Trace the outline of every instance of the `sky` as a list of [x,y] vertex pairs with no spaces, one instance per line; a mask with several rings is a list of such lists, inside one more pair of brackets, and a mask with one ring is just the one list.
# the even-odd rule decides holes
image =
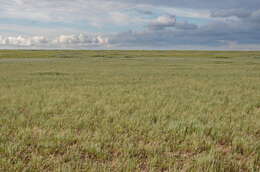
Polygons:
[[72,0],[1,0],[0,11],[0,49],[192,49],[199,50],[203,49],[210,50],[260,50],[260,0],[219,0],[215,1],[205,0]]

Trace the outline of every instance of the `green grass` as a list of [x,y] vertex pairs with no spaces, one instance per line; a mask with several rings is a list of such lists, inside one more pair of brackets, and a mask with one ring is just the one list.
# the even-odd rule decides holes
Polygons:
[[83,57],[81,58],[89,57],[112,58],[126,58],[149,57],[190,57],[211,58],[222,59],[226,59],[234,57],[249,57],[260,58],[260,52],[256,51],[228,51],[230,52],[224,51],[153,51],[144,51],[140,50],[130,51],[119,51],[115,50],[97,51],[88,50],[90,51],[82,50],[83,51],[68,50],[55,50],[51,51],[37,50],[0,50],[0,59],[3,58],[78,58]]
[[253,171],[260,171],[260,52],[176,51],[13,51],[1,50],[0,55],[0,171],[153,171]]

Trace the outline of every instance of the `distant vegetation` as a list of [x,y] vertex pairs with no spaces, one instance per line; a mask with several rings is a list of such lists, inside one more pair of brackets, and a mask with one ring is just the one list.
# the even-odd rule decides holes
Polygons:
[[0,50],[0,58],[75,58],[94,57],[117,58],[123,58],[146,57],[196,57],[224,59],[235,57],[260,57],[260,52],[256,51],[199,51],[168,51],[150,50],[152,51],[144,50],[121,51],[115,50],[98,51],[92,50],[55,50]]
[[0,50],[0,171],[174,171],[256,171],[260,171],[260,57],[260,52],[187,51],[38,51]]

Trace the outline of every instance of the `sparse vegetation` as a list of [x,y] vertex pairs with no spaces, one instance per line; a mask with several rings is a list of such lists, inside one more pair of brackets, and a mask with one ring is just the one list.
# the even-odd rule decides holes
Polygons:
[[13,51],[1,50],[0,55],[0,171],[174,171],[250,171],[255,172],[260,170],[260,59],[255,57],[260,56],[260,52],[168,51]]

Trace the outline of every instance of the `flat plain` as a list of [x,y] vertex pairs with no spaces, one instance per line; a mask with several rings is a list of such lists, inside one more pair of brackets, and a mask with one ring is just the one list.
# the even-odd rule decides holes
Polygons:
[[260,171],[260,52],[251,52],[197,51],[71,51],[50,51],[0,50],[0,171],[217,171],[249,171],[256,172]]

